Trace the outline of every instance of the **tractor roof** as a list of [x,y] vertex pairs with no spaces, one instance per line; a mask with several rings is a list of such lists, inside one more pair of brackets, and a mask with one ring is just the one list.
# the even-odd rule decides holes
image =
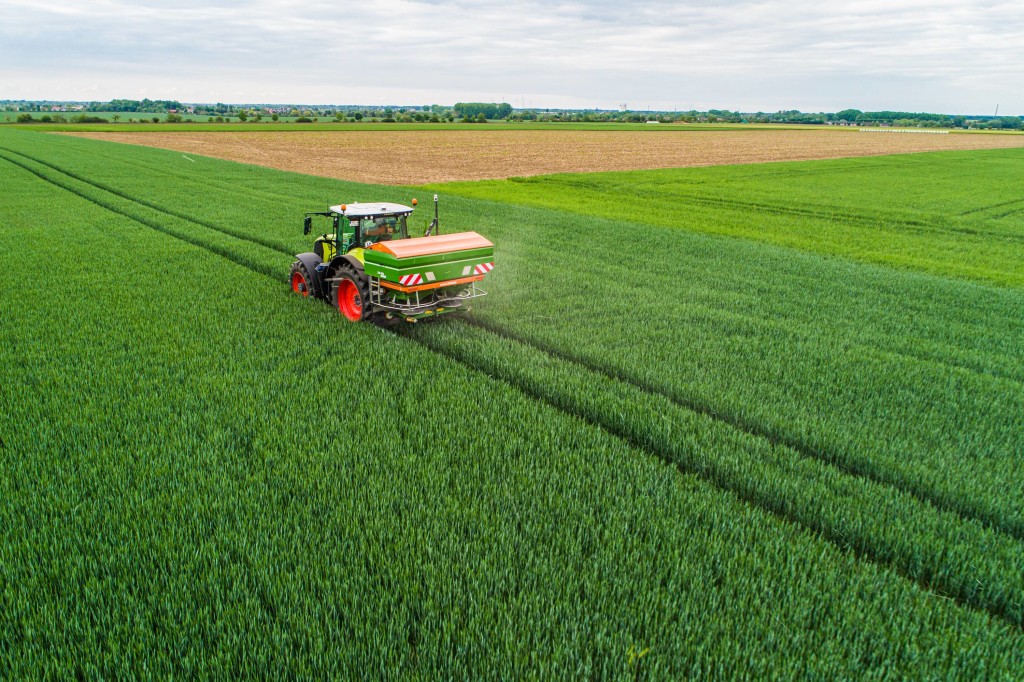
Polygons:
[[370,217],[386,215],[407,215],[415,210],[411,207],[394,203],[381,202],[379,203],[356,203],[331,206],[330,211],[341,214],[348,218],[355,218]]

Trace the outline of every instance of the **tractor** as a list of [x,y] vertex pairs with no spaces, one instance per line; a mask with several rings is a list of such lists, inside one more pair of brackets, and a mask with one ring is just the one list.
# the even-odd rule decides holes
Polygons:
[[298,254],[291,268],[290,281],[293,292],[330,301],[348,321],[372,320],[382,324],[419,321],[469,309],[468,301],[487,294],[477,285],[494,266],[494,245],[475,231],[440,235],[436,194],[434,200],[434,219],[422,237],[410,237],[408,220],[418,202],[413,198],[411,206],[393,203],[354,203],[331,206],[328,211],[306,213],[304,221],[304,235],[312,233],[313,218],[330,219],[331,229],[315,239],[312,252]]

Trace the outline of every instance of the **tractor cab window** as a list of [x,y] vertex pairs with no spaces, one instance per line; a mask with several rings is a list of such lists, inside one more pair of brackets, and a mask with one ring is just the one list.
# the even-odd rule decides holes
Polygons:
[[377,217],[368,217],[361,220],[360,227],[364,240],[375,242],[396,239],[403,239],[408,237],[406,216],[381,216]]

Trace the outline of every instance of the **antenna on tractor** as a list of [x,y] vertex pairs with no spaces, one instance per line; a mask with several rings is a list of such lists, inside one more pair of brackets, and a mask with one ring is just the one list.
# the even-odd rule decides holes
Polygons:
[[438,196],[436,193],[433,198],[434,202],[435,214],[434,219],[426,231],[425,236],[431,236],[434,231],[437,230],[439,234],[438,200]]

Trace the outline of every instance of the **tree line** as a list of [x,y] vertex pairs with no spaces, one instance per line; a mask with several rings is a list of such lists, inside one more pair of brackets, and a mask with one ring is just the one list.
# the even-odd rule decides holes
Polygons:
[[[175,100],[115,99],[108,102],[73,103],[70,122],[87,123],[107,121],[87,114],[98,112],[123,112],[127,114],[163,114],[164,118],[139,115],[138,121],[182,122],[182,112],[197,120],[200,115],[212,122],[278,120],[283,117],[300,123],[324,120],[343,122],[482,122],[490,120],[560,122],[681,123],[739,123],[964,128],[1024,130],[1024,118],[1017,116],[978,116],[952,115],[924,112],[844,110],[812,113],[795,110],[782,110],[775,112],[743,112],[719,109],[664,112],[660,111],[544,109],[514,109],[511,104],[503,102],[459,102],[452,106],[434,105],[399,107],[371,107],[356,105],[235,105],[222,103],[185,105]],[[45,102],[5,101],[0,106],[7,111],[19,111],[18,122],[69,122],[56,110],[68,112],[67,103]],[[40,119],[28,112],[46,112]],[[122,118],[116,114],[111,119],[115,122]]]

